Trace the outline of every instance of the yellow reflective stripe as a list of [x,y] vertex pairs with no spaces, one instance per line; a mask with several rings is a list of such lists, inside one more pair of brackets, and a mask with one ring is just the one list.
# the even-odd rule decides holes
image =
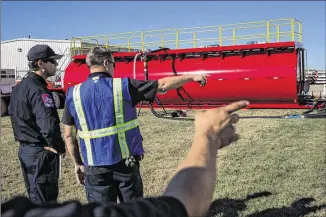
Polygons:
[[[118,125],[120,125],[124,124],[123,105],[122,86],[122,82],[121,78],[114,78],[113,81],[113,85],[114,105],[115,109],[116,123]],[[121,151],[123,159],[129,157],[129,149],[127,145],[125,132],[120,132],[119,130],[118,134],[118,138]]]
[[79,137],[84,139],[86,138],[95,139],[93,138],[98,138],[115,135],[115,134],[120,133],[124,133],[124,132],[137,127],[139,126],[138,121],[136,118],[135,120],[133,120],[121,125],[111,126],[113,127],[104,128],[96,130],[88,131],[78,131],[78,135]]
[[114,100],[115,112],[117,125],[123,124],[124,122],[123,105],[122,94],[121,79],[114,79],[113,82],[114,89],[113,87]]
[[[84,131],[88,132],[88,128],[85,117],[84,112],[82,108],[80,93],[80,85],[82,84],[78,84],[78,85],[74,87],[73,92],[73,99],[77,114],[78,118],[82,131]],[[88,165],[92,165],[94,164],[93,159],[91,145],[90,139],[89,138],[85,138],[85,142],[87,155]]]

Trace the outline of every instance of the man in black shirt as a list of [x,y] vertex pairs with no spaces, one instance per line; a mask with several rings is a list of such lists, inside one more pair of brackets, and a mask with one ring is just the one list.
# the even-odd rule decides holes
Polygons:
[[[132,126],[137,121],[135,105],[142,101],[148,101],[153,102],[157,91],[163,93],[169,90],[178,88],[189,82],[199,82],[204,86],[206,83],[206,76],[202,75],[189,75],[175,76],[163,78],[156,81],[142,81],[126,78],[120,79],[112,79],[114,72],[114,68],[115,64],[113,56],[109,50],[99,47],[95,47],[88,54],[86,58],[86,62],[90,69],[90,74],[87,80],[80,85],[75,86],[68,90],[66,104],[61,122],[65,125],[65,139],[69,153],[75,165],[75,171],[78,182],[85,185],[86,194],[89,202],[107,202],[111,201],[116,202],[118,196],[120,202],[125,202],[139,197],[143,197],[143,185],[139,169],[140,165],[139,161],[142,159],[144,151],[142,145],[142,139],[139,128],[136,124],[132,127],[126,125],[130,122]],[[79,146],[76,139],[76,126],[82,135],[83,133],[88,136],[81,138],[80,144],[84,160],[82,162],[79,150]],[[111,132],[120,127],[122,129],[112,134],[106,132]],[[118,123],[118,118],[122,119],[122,123]],[[121,85],[120,90],[115,89]],[[92,134],[97,133],[94,137]]]
[[218,150],[232,143],[238,139],[234,125],[239,119],[238,115],[233,113],[240,109],[245,108],[249,103],[245,101],[239,101],[218,109],[213,109],[205,111],[200,111],[196,114],[194,126],[195,132],[192,145],[189,150],[185,160],[181,162],[175,174],[165,190],[163,195],[159,197],[138,199],[130,202],[120,204],[110,203],[106,204],[94,203],[82,205],[77,201],[73,201],[47,206],[37,206],[32,204],[25,198],[21,197],[13,199],[1,205],[2,217],[11,217],[18,216],[22,217],[33,216],[53,216],[70,217],[74,216],[83,217],[153,217],[170,217],[205,216],[209,208],[212,201],[216,179],[216,157]]
[[36,45],[29,50],[28,57],[30,69],[35,72],[30,72],[26,78],[25,78],[14,87],[12,92],[9,107],[9,116],[10,114],[15,140],[20,143],[18,156],[20,161],[25,184],[27,191],[32,202],[38,204],[42,204],[48,202],[56,202],[58,195],[58,178],[59,154],[65,153],[65,145],[61,136],[60,125],[60,121],[51,92],[47,88],[47,84],[46,79],[56,73],[57,60],[63,56],[56,54],[48,45]]

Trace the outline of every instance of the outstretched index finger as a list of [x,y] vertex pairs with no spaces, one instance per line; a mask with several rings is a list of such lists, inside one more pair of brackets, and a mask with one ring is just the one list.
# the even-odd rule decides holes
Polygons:
[[246,108],[249,104],[249,102],[244,100],[242,101],[237,101],[230,104],[224,107],[224,111],[225,109],[229,114],[234,112],[240,109]]

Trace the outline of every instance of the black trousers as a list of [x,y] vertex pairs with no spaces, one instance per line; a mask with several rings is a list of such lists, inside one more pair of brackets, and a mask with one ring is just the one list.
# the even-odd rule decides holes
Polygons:
[[19,160],[21,165],[22,173],[27,191],[30,199],[33,203],[38,204],[52,203],[57,202],[58,194],[59,161],[59,156],[56,154],[44,149],[43,145],[37,144],[21,144],[18,153]]
[[127,202],[136,198],[143,197],[143,186],[142,179],[140,173],[140,165],[138,161],[133,167],[126,167],[123,160],[121,162],[111,166],[85,166],[85,185],[86,195],[88,202],[99,202],[104,203],[113,202],[117,202],[117,197],[120,202]]

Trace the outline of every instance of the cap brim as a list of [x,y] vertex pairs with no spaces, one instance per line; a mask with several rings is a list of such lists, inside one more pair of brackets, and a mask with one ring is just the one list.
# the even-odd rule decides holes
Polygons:
[[50,59],[52,59],[56,60],[60,59],[64,56],[62,55],[57,54],[55,55],[48,58]]

